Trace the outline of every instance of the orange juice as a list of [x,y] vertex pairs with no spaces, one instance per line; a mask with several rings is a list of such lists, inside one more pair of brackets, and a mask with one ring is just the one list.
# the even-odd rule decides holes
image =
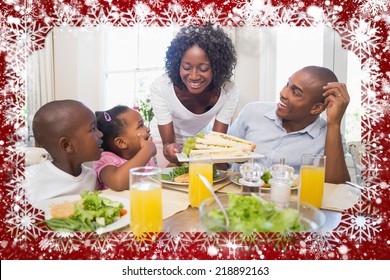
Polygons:
[[301,166],[300,183],[300,200],[307,203],[311,204],[316,207],[320,208],[322,204],[323,194],[324,185],[325,171],[324,167],[308,166]]
[[190,162],[189,169],[189,199],[191,207],[199,207],[202,202],[208,198],[212,196],[212,195],[205,185],[203,183],[197,174],[203,175],[210,183],[212,187],[213,183],[213,171],[212,164],[210,163],[199,162],[193,161],[195,162]]
[[140,236],[144,232],[162,232],[162,191],[160,185],[152,182],[138,182],[130,187],[130,196],[131,218],[130,224],[131,226],[131,231],[133,231],[136,236]]

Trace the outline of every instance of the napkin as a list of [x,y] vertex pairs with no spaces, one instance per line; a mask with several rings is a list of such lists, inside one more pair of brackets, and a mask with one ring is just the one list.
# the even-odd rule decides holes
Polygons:
[[352,208],[359,200],[361,193],[359,189],[353,187],[346,184],[335,184],[325,183],[323,200],[321,208],[323,209],[339,211],[343,211],[347,209]]
[[163,205],[163,219],[165,219],[179,212],[188,208],[189,204],[189,200],[188,193],[179,192],[172,190],[167,189],[163,189],[162,191]]

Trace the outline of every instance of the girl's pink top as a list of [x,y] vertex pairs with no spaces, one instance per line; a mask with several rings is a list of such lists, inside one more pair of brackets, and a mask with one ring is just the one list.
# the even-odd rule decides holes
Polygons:
[[[94,162],[93,164],[93,168],[97,175],[98,179],[98,190],[104,190],[109,188],[101,181],[100,175],[99,175],[101,170],[105,167],[109,165],[112,165],[118,167],[127,162],[128,160],[121,157],[111,152],[102,152],[101,157],[99,160]],[[155,166],[155,163],[151,159],[147,164],[147,166]]]

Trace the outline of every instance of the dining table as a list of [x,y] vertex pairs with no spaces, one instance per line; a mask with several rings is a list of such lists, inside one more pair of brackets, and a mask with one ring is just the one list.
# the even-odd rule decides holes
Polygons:
[[[189,204],[188,184],[178,184],[162,182],[162,203],[163,231],[172,233],[187,232],[203,232],[205,231],[200,222],[200,213],[198,208],[191,207]],[[335,184],[325,183],[322,205],[320,209],[325,215],[325,223],[321,230],[323,232],[332,231],[340,224],[343,211],[353,207],[358,203],[361,193],[360,189],[347,184]],[[213,184],[213,188],[216,194],[237,193],[242,193],[242,186],[234,179],[240,173],[231,171],[222,171],[224,174],[224,179],[218,182]],[[130,200],[130,194],[129,190],[119,192],[108,189],[103,191],[103,193],[112,196],[119,196]],[[291,200],[298,200],[298,188],[291,189]],[[130,225],[118,229],[118,231],[130,231]],[[269,194],[270,190],[261,188],[261,193],[265,195]]]

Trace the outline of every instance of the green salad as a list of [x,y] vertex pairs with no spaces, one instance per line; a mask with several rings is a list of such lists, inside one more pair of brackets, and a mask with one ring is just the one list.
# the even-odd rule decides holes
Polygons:
[[69,218],[52,218],[39,223],[46,223],[48,227],[54,231],[69,231],[92,232],[96,230],[97,228],[106,226],[118,220],[121,216],[125,215],[127,211],[122,203],[110,200],[112,199],[99,196],[102,191],[95,191],[91,192],[85,191],[81,194],[82,202],[80,203],[74,203],[74,212]]
[[[226,210],[230,222],[229,231],[234,232],[242,232],[246,233],[259,232],[286,232],[290,231],[297,232],[306,230],[306,226],[300,223],[300,215],[297,209],[289,208],[278,208],[272,203],[266,201],[255,195],[249,196],[245,196],[234,194],[228,194],[228,206]],[[213,232],[219,232],[226,231],[226,225],[225,218],[222,212],[219,208],[214,208],[207,214],[206,227]]]

